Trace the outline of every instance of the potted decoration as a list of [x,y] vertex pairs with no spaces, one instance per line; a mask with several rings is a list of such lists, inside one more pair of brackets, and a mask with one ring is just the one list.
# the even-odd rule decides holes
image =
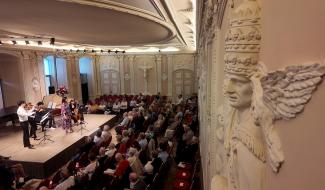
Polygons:
[[56,90],[57,95],[62,96],[60,97],[65,97],[66,94],[68,94],[68,91],[66,87],[64,86],[60,86],[62,87],[59,87],[57,91]]

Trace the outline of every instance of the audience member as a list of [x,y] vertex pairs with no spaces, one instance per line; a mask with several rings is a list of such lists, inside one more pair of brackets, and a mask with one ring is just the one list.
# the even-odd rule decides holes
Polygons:
[[132,173],[131,172],[129,176],[130,184],[130,189],[133,190],[144,190],[146,189],[146,185],[144,181],[138,177],[137,173],[133,172]]

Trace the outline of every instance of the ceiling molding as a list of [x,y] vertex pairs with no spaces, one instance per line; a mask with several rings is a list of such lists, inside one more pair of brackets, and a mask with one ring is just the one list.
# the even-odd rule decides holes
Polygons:
[[161,17],[161,15],[158,15],[146,10],[138,8],[133,6],[120,3],[114,1],[106,0],[56,0],[58,1],[74,3],[83,4],[81,5],[95,6],[101,8],[109,9],[137,16],[150,20],[159,24],[163,26],[168,29],[171,33],[170,38],[174,38],[172,37],[176,35],[176,32],[174,26],[165,21],[164,17]]

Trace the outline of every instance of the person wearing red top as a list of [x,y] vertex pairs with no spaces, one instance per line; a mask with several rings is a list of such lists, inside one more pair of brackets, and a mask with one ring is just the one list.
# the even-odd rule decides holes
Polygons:
[[118,152],[118,153],[125,154],[127,151],[127,147],[125,142],[122,142],[119,147]]
[[122,177],[125,172],[130,165],[129,161],[125,159],[123,155],[121,153],[117,153],[115,157],[116,161],[117,161],[117,165],[116,169],[114,173],[114,176],[121,177]]

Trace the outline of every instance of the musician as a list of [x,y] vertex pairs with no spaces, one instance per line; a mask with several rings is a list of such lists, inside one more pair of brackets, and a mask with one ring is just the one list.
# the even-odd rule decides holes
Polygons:
[[82,112],[79,108],[79,106],[78,102],[74,99],[72,99],[69,104],[69,108],[70,108],[72,114],[72,118],[71,119],[75,122],[73,123],[78,123],[80,119],[81,124],[84,120],[83,114]]
[[34,148],[33,145],[30,144],[29,135],[29,129],[28,131],[29,125],[28,120],[28,116],[30,116],[34,114],[34,108],[29,109],[31,110],[26,110],[26,102],[21,100],[17,102],[18,107],[17,112],[17,113],[21,127],[23,128],[23,141],[24,147],[29,147],[27,148],[32,149]]
[[[49,112],[50,110],[45,108],[44,105],[44,103],[40,101],[36,105],[35,111],[36,109],[35,116],[35,120],[37,123],[41,123],[42,129],[42,133],[45,129],[45,127],[48,122],[49,122],[49,128],[52,128],[54,121],[53,115],[50,113]],[[48,116],[45,115],[47,114]],[[45,116],[46,118],[43,117]]]
[[72,124],[71,120],[72,114],[66,97],[63,97],[62,100],[61,111],[61,115],[63,120],[63,124],[62,126],[64,130],[65,128],[66,132],[66,133],[73,132],[72,128]]
[[[35,114],[28,116],[28,122],[31,127],[30,126],[30,131],[29,136],[30,138],[34,138],[34,140],[39,140],[36,135],[37,125],[37,123],[35,121]],[[34,106],[30,103],[26,103],[25,108],[27,111],[32,109],[33,107]]]

